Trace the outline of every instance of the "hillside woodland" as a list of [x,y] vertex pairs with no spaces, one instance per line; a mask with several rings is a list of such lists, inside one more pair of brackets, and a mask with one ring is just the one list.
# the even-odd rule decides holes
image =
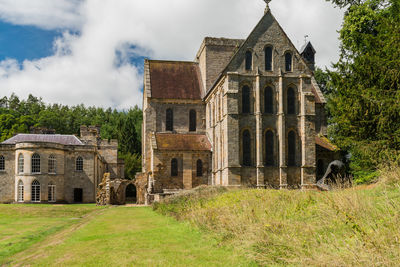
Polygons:
[[119,111],[111,108],[85,107],[83,104],[75,106],[70,106],[58,104],[45,104],[42,99],[31,95],[25,100],[21,100],[14,94],[9,97],[3,97],[0,101],[0,143],[18,133],[29,133],[32,127],[41,127],[55,130],[59,134],[69,134],[80,135],[80,125],[101,125],[101,137],[104,139],[119,139],[119,156],[125,160],[125,174],[127,178],[133,179],[136,172],[140,170],[141,166],[141,134],[142,112],[137,106],[128,110]]

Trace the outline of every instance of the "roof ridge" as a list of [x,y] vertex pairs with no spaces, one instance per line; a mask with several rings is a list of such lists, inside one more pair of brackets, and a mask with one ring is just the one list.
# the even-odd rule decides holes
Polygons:
[[151,63],[151,62],[162,63],[177,63],[192,64],[197,64],[198,66],[198,63],[193,61],[183,61],[167,60],[149,60],[151,59],[147,60]]

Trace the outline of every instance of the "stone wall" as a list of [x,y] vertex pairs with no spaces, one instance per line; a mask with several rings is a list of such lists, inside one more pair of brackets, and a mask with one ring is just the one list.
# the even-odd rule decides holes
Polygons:
[[[65,170],[65,192],[64,196],[65,200],[70,203],[74,203],[74,192],[75,188],[83,190],[83,203],[90,203],[94,202],[95,198],[95,191],[97,187],[97,179],[95,179],[96,169],[95,163],[96,161],[96,154],[94,148],[90,149],[84,147],[80,148],[78,147],[74,147],[66,153],[65,161],[66,163]],[[76,160],[79,156],[83,158],[83,171],[76,171]]]
[[[208,185],[209,181],[209,161],[211,157],[209,152],[200,152],[192,151],[194,152],[183,151],[171,152],[155,151],[153,160],[154,164],[154,172],[152,176],[154,181],[153,193],[163,193],[164,189],[173,190],[191,189],[200,185]],[[178,176],[171,177],[171,161],[175,157],[178,161]],[[196,164],[198,159],[202,160],[203,164],[203,176],[198,177],[196,173]]]
[[4,202],[8,203],[9,202],[13,202],[15,193],[14,183],[15,167],[15,156],[14,147],[9,145],[0,145],[0,153],[5,159],[5,171],[0,171],[0,203]]
[[[223,172],[227,168],[232,168],[231,173],[237,173],[234,168],[243,168],[240,172],[240,184],[248,186],[276,186],[278,181],[281,186],[285,187],[288,182],[292,186],[303,183],[307,184],[314,180],[312,173],[308,169],[315,171],[315,105],[312,90],[311,77],[312,73],[278,24],[272,17],[267,15],[260,23],[246,41],[244,45],[237,53],[227,68],[229,72],[225,78],[220,80],[206,99],[207,132],[212,140],[213,152],[213,184],[234,185],[229,183],[229,178],[230,172]],[[288,161],[288,134],[292,129],[296,134],[296,167],[278,171],[277,167],[286,168]],[[241,167],[243,163],[242,154],[243,149],[241,141],[243,130],[249,130],[251,137],[251,167]],[[274,166],[270,167],[265,166],[265,134],[269,129],[274,133]],[[264,93],[266,87],[271,87],[273,91],[273,114],[265,114]],[[246,84],[250,89],[250,114],[242,114],[242,89]],[[273,71],[265,71],[265,65],[264,48],[269,45],[273,47]],[[295,115],[288,114],[287,105],[287,91],[289,87],[295,89]],[[280,72],[285,69],[285,55],[288,51],[293,54],[292,71]],[[253,56],[252,70],[245,70],[245,51],[251,51]],[[223,59],[225,55],[216,53],[213,60]],[[233,181],[239,179],[234,175]]]

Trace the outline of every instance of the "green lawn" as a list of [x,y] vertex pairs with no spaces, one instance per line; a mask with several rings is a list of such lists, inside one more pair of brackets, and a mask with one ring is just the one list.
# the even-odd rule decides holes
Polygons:
[[0,210],[0,264],[42,266],[141,266],[249,266],[253,264],[241,256],[236,254],[233,249],[219,246],[215,240],[201,233],[187,224],[178,222],[172,218],[166,217],[156,213],[147,207],[123,207],[99,208],[92,205],[55,206],[1,205]]
[[104,209],[93,205],[44,205],[0,205],[0,265],[6,263],[8,258],[19,252],[24,250],[49,236],[81,221],[83,217],[94,211]]

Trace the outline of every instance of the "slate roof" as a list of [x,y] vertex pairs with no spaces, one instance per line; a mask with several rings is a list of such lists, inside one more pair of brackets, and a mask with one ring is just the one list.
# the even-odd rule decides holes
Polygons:
[[201,95],[202,81],[200,75],[200,70],[198,64],[194,62],[170,61],[161,61],[149,60],[150,81],[151,89],[151,98],[168,99],[179,99],[202,100]]
[[338,149],[338,147],[331,143],[326,137],[316,136],[315,140],[316,144],[328,150],[333,151],[337,151]]
[[53,143],[65,145],[84,145],[84,143],[79,140],[76,136],[72,135],[57,135],[35,134],[18,134],[13,137],[1,143],[2,144],[10,144],[14,145],[18,143],[40,142],[49,143]]
[[303,54],[307,48],[308,47],[310,47],[312,49],[313,53],[316,53],[316,51],[312,45],[310,41],[307,41],[301,48],[299,52],[301,54]]
[[156,135],[157,150],[178,151],[211,151],[211,145],[206,135],[198,134],[172,134],[160,133]]

